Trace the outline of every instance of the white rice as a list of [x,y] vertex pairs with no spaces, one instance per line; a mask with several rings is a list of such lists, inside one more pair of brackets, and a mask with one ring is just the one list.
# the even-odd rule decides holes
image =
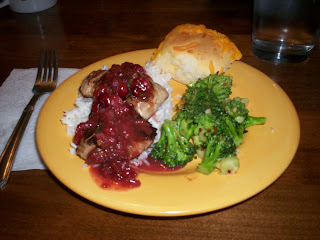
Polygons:
[[165,119],[169,119],[171,118],[173,106],[171,92],[172,94],[172,88],[170,87],[170,83],[171,75],[166,73],[163,73],[158,67],[149,62],[148,61],[144,67],[148,75],[152,78],[154,82],[159,84],[160,85],[164,88],[165,88],[169,95],[168,97],[159,108],[155,114],[148,120],[152,125],[153,127],[157,128],[157,135],[154,142],[158,141],[160,137],[160,129],[162,124]]
[[61,119],[62,123],[67,125],[67,134],[73,136],[74,136],[76,128],[79,123],[84,122],[88,120],[89,113],[90,113],[93,100],[92,98],[86,98],[81,95],[81,93],[80,92],[74,104],[75,107],[68,111],[65,111],[64,114],[65,117]]
[[[161,105],[155,114],[148,120],[152,125],[153,127],[157,129],[157,134],[155,138],[154,143],[158,141],[160,137],[161,131],[161,126],[164,120],[171,118],[173,106],[171,93],[172,91],[170,84],[171,75],[163,72],[156,66],[151,63],[152,62],[147,62],[144,68],[149,76],[152,78],[155,83],[157,83],[166,89],[169,95],[165,102]],[[76,128],[79,123],[87,121],[91,108],[93,100],[92,98],[86,98],[82,96],[80,92],[79,92],[74,104],[75,107],[68,111],[63,112],[65,117],[61,119],[62,123],[67,125],[67,134],[73,136],[74,136]],[[152,148],[151,146],[137,158],[131,161],[137,166],[142,164],[142,162],[148,163],[146,159]],[[72,143],[71,144],[70,152],[75,155],[75,150],[76,146]],[[102,69],[107,69],[105,65]]]

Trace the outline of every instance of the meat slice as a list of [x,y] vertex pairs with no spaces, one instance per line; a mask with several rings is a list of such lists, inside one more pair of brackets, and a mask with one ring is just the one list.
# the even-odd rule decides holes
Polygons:
[[[90,164],[95,163],[103,163],[104,161],[108,161],[108,156],[106,159],[98,158],[88,158],[90,152],[94,151],[102,156],[104,154],[109,151],[114,151],[113,145],[109,147],[111,148],[103,149],[96,144],[98,143],[93,142],[92,139],[86,140],[82,139],[81,143],[77,146],[76,150],[76,154],[81,158],[85,160],[86,162]],[[131,160],[137,157],[148,148],[150,147],[154,140],[155,130],[154,130],[151,136],[145,136],[145,139],[141,140],[131,141],[125,148],[127,152],[126,157],[127,155],[127,160]],[[120,159],[123,156],[119,156]]]
[[[150,147],[153,142],[154,139],[146,139],[146,140],[135,142],[131,145],[128,145],[127,148],[129,155],[128,161],[129,160],[131,160],[137,157],[148,148]],[[100,150],[102,149],[98,148],[96,144],[91,144],[87,142],[84,141],[78,146],[76,150],[76,154],[81,158],[85,160],[87,160],[88,155],[91,151],[96,150]]]
[[98,83],[107,72],[109,70],[96,70],[98,71],[94,71],[87,76],[83,81],[81,85],[79,90],[84,97],[93,97],[93,94],[98,84]]
[[134,145],[128,145],[129,157],[130,155],[129,160],[131,160],[137,157],[148,148],[150,147],[153,142],[154,139],[147,139],[139,142],[135,142]]
[[[83,81],[81,85],[79,90],[84,97],[93,97],[95,90],[99,87],[103,85],[109,85],[113,92],[120,95],[124,100],[124,98],[133,105],[136,112],[144,119],[149,119],[157,110],[161,105],[168,97],[168,93],[165,88],[154,82],[152,80],[146,73],[144,69],[140,66],[138,71],[133,69],[137,65],[133,65],[125,62],[122,66],[113,65],[110,70],[100,70],[94,71],[87,76]],[[149,82],[151,86],[146,93],[149,97],[142,98],[138,96],[135,96],[134,92],[136,88],[132,86],[134,81],[142,78],[144,82]],[[119,80],[126,84],[125,89],[120,88],[121,84]],[[129,66],[129,67],[133,68],[129,70],[125,68]],[[128,73],[124,71],[128,70]]]
[[160,85],[151,81],[151,82],[153,86],[153,91],[151,97],[146,100],[141,100],[137,98],[131,98],[127,99],[127,101],[133,104],[134,108],[139,115],[144,119],[149,119],[157,110],[161,105],[168,97],[169,95],[165,88],[164,88]]
[[[135,111],[133,106],[127,102],[122,100],[117,95],[113,95],[120,101],[109,101],[114,104],[111,104],[107,107],[99,106],[97,111],[91,112],[91,118],[86,122],[82,123],[76,130],[77,138],[75,142],[77,145],[76,153],[89,164],[92,164],[116,161],[116,159],[119,159],[127,161],[136,158],[152,144],[157,133],[157,129],[153,127],[151,123],[144,119]],[[101,104],[96,99],[94,103]]]
[[83,141],[76,149],[76,154],[83,159],[86,160],[89,153],[98,147],[96,145],[91,143],[91,144],[86,141]]

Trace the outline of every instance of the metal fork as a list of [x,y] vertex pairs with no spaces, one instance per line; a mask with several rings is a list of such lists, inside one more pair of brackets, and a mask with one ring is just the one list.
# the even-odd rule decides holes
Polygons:
[[41,50],[38,70],[36,80],[32,91],[34,94],[32,98],[24,110],[14,130],[1,155],[0,160],[0,189],[3,189],[6,185],[9,179],[10,174],[20,141],[23,135],[30,118],[34,109],[35,104],[41,95],[47,92],[52,92],[56,87],[58,76],[58,71],[57,50]]

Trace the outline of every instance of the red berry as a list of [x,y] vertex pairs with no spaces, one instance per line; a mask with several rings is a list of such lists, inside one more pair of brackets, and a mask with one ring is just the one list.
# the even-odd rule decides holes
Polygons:
[[110,91],[108,86],[107,85],[103,85],[101,86],[94,91],[93,95],[94,99],[98,100],[100,96],[101,95],[108,92],[109,91]]
[[148,95],[149,91],[150,93],[151,86],[150,82],[147,79],[143,78],[139,77],[141,78],[134,79],[132,82],[131,87],[133,95],[136,97],[145,99]]
[[104,108],[105,108],[109,107],[111,103],[111,97],[113,96],[108,93],[104,93],[100,95],[99,94],[99,98],[97,100],[100,106]]
[[122,83],[120,85],[119,83],[118,94],[123,100],[126,99],[126,98],[128,94],[128,88],[126,84]]

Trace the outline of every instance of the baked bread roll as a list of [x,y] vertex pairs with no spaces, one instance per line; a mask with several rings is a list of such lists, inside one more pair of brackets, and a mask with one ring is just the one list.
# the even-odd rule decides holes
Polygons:
[[184,84],[188,84],[192,82],[196,82],[199,78],[205,78],[210,74],[221,73],[231,66],[234,61],[241,59],[242,55],[241,53],[232,41],[226,36],[214,30],[208,29],[203,25],[184,24],[176,27],[167,35],[154,54],[151,61],[163,71],[170,74],[173,79]]

